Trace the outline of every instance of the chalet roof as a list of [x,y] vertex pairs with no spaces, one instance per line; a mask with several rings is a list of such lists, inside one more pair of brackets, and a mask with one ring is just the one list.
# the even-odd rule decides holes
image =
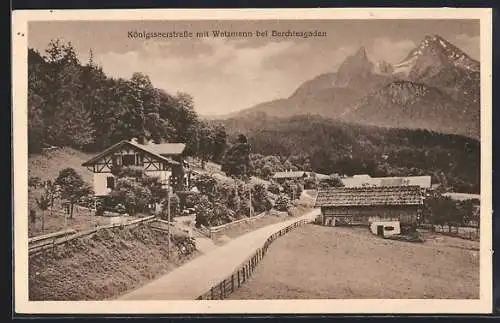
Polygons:
[[290,171],[286,172],[276,172],[273,177],[273,178],[277,179],[294,178],[299,178],[303,177],[308,174],[304,171]]
[[330,188],[326,190],[320,190],[316,199],[315,207],[322,207],[329,206],[333,207],[350,206],[373,206],[396,205],[419,205],[423,204],[421,189],[419,186],[393,186],[391,187],[358,187],[350,188],[344,187]]
[[[82,166],[91,166],[103,157],[125,146],[130,146],[143,152],[157,159],[170,164],[179,164],[179,162],[175,161],[168,157],[162,156],[158,151],[163,151],[158,148],[160,147],[154,148],[156,144],[141,145],[131,141],[124,140],[113,145],[89,160],[83,163]],[[167,147],[171,150],[162,150],[165,151],[178,151],[180,149],[180,145],[185,145],[183,144],[166,144],[169,145],[175,145],[175,150],[171,147]],[[158,146],[166,145],[164,144],[159,144]]]
[[150,143],[145,145],[139,144],[135,144],[138,146],[146,150],[148,150],[159,155],[181,155],[184,150],[186,146],[184,143],[170,143],[152,144]]

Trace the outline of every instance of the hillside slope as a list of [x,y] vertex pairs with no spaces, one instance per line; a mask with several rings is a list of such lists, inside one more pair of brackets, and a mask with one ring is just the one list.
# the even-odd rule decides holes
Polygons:
[[92,183],[92,172],[81,166],[81,164],[96,155],[94,154],[89,154],[67,147],[43,151],[41,154],[30,154],[28,157],[28,175],[34,177],[38,177],[42,180],[54,180],[62,169],[69,167],[74,168],[82,177],[87,183]]
[[479,111],[471,110],[462,102],[457,101],[444,92],[428,85],[406,81],[396,81],[367,96],[343,117],[344,121],[357,122],[362,119],[364,124],[402,128],[440,130],[445,133],[460,133],[472,137],[477,137],[480,128]]
[[296,116],[288,118],[264,117],[243,117],[226,120],[224,124],[231,136],[245,132],[252,146],[252,152],[256,154],[281,156],[287,158],[291,156],[306,156],[313,170],[319,173],[328,174],[336,173],[349,175],[358,174],[369,174],[373,176],[391,176],[432,175],[434,183],[441,183],[460,192],[478,193],[480,186],[480,142],[464,136],[450,135],[423,130],[400,129],[351,124],[317,116]]
[[135,228],[119,228],[102,230],[93,235],[73,240],[65,244],[55,247],[54,251],[34,256],[29,260],[29,297],[30,301],[43,300],[101,300],[113,298],[175,268],[195,256],[198,252],[194,252],[189,256],[181,255],[175,247],[171,261],[167,260],[168,249],[167,236],[162,232],[156,231],[147,226],[140,226]]

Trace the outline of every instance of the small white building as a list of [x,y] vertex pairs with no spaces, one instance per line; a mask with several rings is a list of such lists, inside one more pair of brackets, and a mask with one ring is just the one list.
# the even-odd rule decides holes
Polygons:
[[370,222],[370,230],[373,234],[384,237],[393,235],[397,235],[401,233],[400,222],[399,220],[377,220]]

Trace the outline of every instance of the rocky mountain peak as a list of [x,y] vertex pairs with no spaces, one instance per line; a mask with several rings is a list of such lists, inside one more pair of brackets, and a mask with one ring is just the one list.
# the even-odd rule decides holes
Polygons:
[[412,50],[404,60],[398,64],[394,64],[394,73],[400,75],[411,76],[418,79],[423,73],[427,73],[431,70],[435,72],[447,67],[455,67],[470,72],[479,72],[479,62],[471,58],[465,53],[450,42],[446,40],[442,37],[436,34],[427,34],[416,48]]
[[347,57],[344,61],[340,66],[337,73],[337,79],[335,85],[341,87],[347,87],[362,80],[370,77],[373,73],[374,68],[374,64],[368,59],[367,53],[365,47],[360,47],[355,53]]
[[354,55],[351,56],[358,58],[362,60],[368,60],[366,49],[363,45],[362,47],[359,48]]

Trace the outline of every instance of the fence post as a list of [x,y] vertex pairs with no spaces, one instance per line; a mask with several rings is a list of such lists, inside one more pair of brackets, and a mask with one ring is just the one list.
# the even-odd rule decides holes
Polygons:
[[240,278],[240,270],[238,270],[237,273],[238,285],[238,289],[241,285]]
[[235,292],[234,291],[234,274],[232,274],[231,277],[231,293]]
[[211,300],[214,300],[214,287],[212,287],[211,290]]
[[223,300],[224,298],[224,292],[225,284],[224,282],[226,281],[222,281],[219,287],[220,287],[220,299]]

